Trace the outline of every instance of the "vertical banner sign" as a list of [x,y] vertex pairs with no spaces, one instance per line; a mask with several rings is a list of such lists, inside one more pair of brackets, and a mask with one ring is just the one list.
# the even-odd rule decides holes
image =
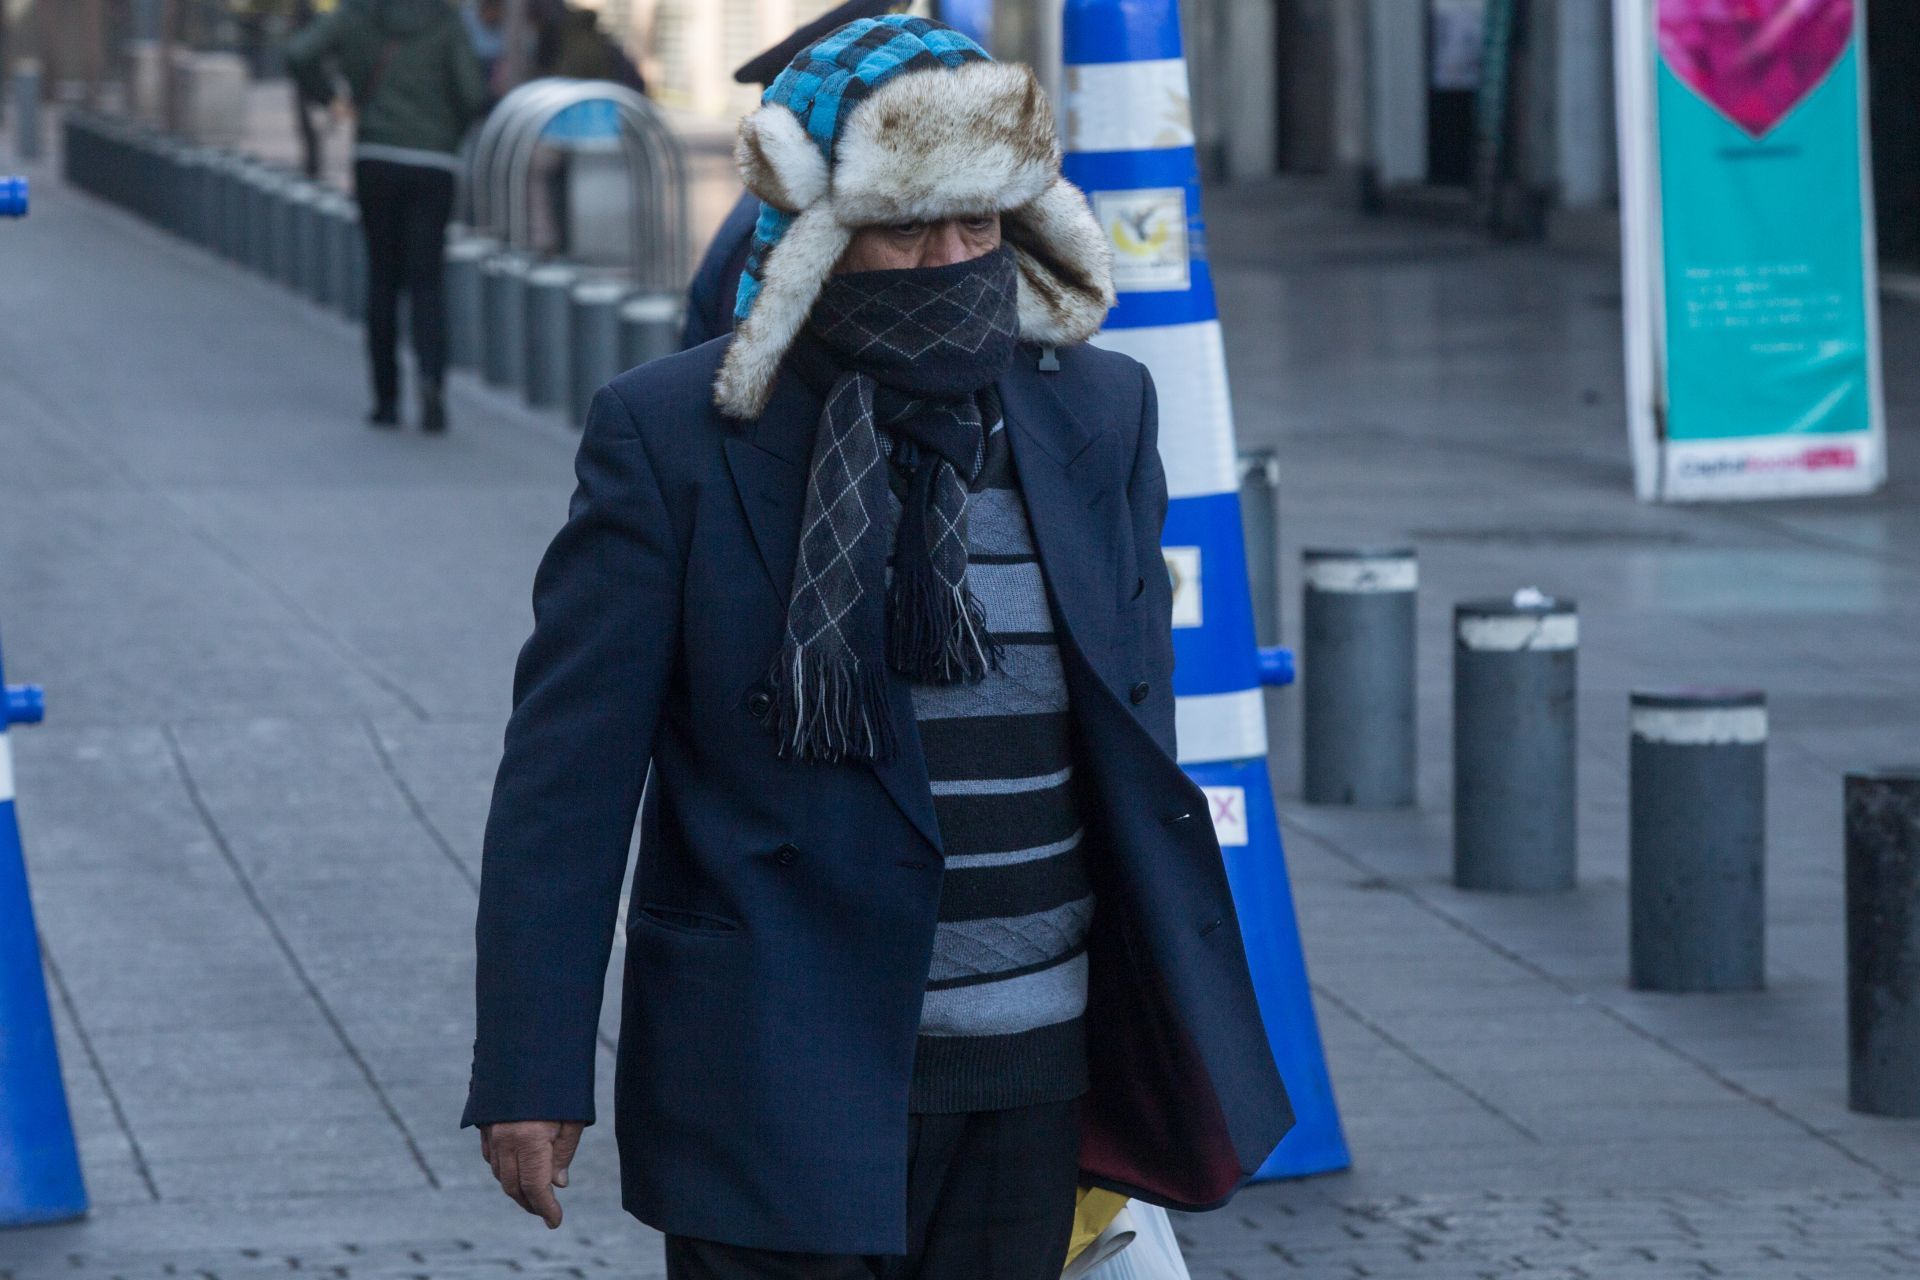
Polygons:
[[1874,233],[1868,157],[1864,0],[1615,0],[1628,383],[1637,493],[1644,499],[1681,501],[1859,493],[1879,487],[1885,474]]

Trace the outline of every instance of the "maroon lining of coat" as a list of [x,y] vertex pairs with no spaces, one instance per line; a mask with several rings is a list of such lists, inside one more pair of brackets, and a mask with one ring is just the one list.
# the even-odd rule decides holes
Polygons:
[[1121,1184],[1167,1206],[1212,1207],[1229,1198],[1245,1177],[1225,1117],[1200,1056],[1156,976],[1142,969],[1115,911],[1097,911],[1090,946],[1096,953],[1089,966],[1088,1041],[1091,1088],[1083,1103],[1080,1161],[1083,1173],[1100,1182]]

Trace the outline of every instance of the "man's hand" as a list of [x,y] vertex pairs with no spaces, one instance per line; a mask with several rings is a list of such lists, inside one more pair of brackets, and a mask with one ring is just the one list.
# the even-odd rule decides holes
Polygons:
[[582,1122],[518,1121],[481,1126],[481,1152],[506,1194],[527,1211],[542,1218],[549,1230],[559,1227],[563,1211],[552,1189],[568,1185],[568,1168],[579,1146],[584,1128]]

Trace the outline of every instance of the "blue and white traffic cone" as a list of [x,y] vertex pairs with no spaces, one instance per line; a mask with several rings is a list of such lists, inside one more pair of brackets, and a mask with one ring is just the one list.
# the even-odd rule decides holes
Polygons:
[[1241,521],[1235,443],[1222,340],[1207,254],[1177,0],[1065,0],[1066,175],[1084,190],[1115,249],[1116,304],[1095,344],[1133,356],[1150,370],[1160,395],[1160,444],[1171,500],[1162,546],[1174,582],[1177,724],[1181,763],[1209,797],[1269,1038],[1296,1112],[1296,1126],[1260,1171],[1261,1178],[1298,1177],[1350,1165],[1313,1008],[1267,769],[1263,685],[1291,679],[1286,654],[1257,648]]
[[85,1214],[87,1203],[56,1047],[15,812],[8,724],[39,722],[44,711],[40,689],[30,686],[6,686],[0,673],[0,876],[0,1228],[68,1220]]

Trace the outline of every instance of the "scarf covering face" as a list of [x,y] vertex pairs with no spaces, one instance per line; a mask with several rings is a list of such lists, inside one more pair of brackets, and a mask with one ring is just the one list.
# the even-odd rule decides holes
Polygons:
[[[1012,361],[1018,330],[1017,265],[1005,248],[980,258],[941,267],[845,274],[829,279],[791,356],[797,373],[825,399],[813,451],[784,636],[768,675],[773,699],[767,718],[785,758],[820,761],[890,759],[897,748],[883,663],[918,683],[945,684],[978,681],[999,663],[982,608],[967,585],[966,501],[984,460],[985,429],[999,412],[992,385]],[[908,477],[888,581],[889,455]]]

